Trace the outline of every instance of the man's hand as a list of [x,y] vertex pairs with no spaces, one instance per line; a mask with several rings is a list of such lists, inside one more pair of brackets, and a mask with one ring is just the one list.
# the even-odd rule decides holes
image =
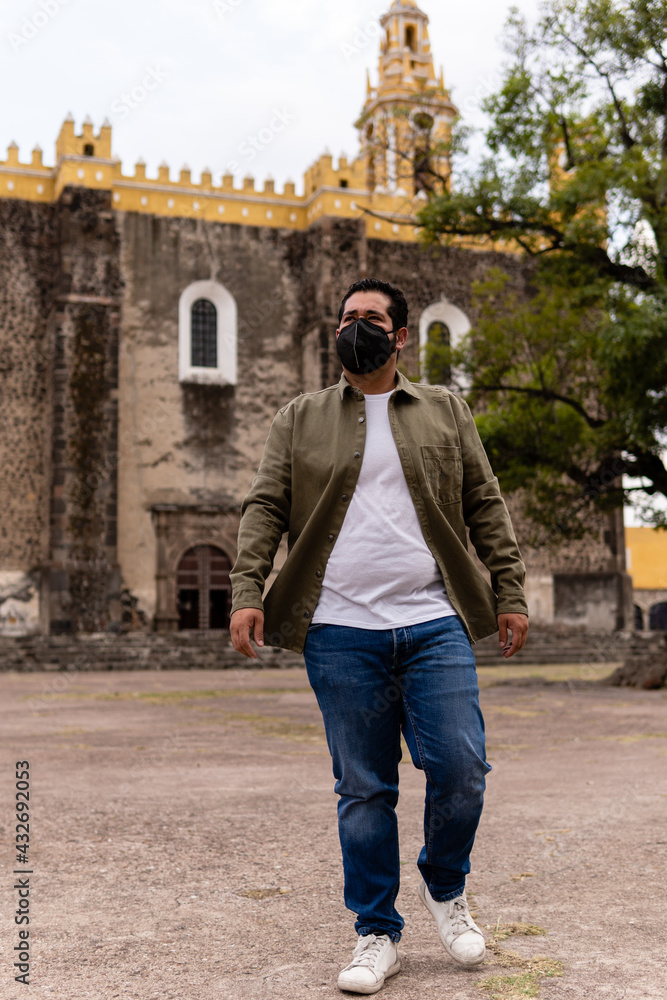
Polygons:
[[[499,643],[501,647],[503,657],[508,658],[523,647],[526,640],[529,623],[528,618],[525,614],[519,613],[505,613],[497,616],[499,631]],[[511,633],[511,643],[508,642],[508,629]]]
[[233,645],[235,650],[251,658],[259,658],[250,643],[250,632],[254,631],[254,643],[259,647],[264,646],[263,636],[264,612],[256,608],[242,608],[233,613],[230,620],[230,631]]

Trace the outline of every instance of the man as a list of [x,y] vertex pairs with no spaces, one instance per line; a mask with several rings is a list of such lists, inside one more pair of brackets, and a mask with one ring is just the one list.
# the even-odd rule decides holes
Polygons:
[[[341,302],[336,346],[344,370],[339,385],[294,399],[274,418],[259,471],[243,504],[238,559],[232,572],[233,600],[231,634],[235,649],[256,658],[250,641],[273,644],[304,652],[308,675],[322,712],[335,775],[347,907],[357,914],[358,941],[351,963],[339,974],[338,987],[345,991],[371,995],[401,968],[396,949],[404,923],[395,906],[400,874],[396,812],[401,730],[414,762],[426,775],[425,842],[417,863],[422,875],[419,896],[435,918],[445,949],[460,965],[477,965],[485,955],[484,937],[468,912],[464,888],[488,770],[471,641],[499,631],[503,657],[511,656],[524,645],[528,624],[523,590],[524,568],[506,509],[466,403],[443,387],[412,384],[396,370],[397,355],[407,340],[408,306],[400,289],[373,278],[352,284]],[[289,555],[264,601],[262,590],[283,533],[288,532]],[[466,526],[477,553],[491,574],[490,587],[467,550]]]

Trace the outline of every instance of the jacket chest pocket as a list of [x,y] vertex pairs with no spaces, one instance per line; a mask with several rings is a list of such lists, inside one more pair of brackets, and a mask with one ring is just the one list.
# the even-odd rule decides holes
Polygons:
[[421,446],[421,454],[424,473],[429,492],[433,499],[440,505],[460,502],[462,494],[462,466],[460,448],[455,446]]

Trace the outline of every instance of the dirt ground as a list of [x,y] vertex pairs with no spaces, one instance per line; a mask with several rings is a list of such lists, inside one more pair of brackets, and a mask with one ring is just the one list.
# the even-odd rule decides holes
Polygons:
[[[271,998],[342,997],[334,984],[355,943],[352,914],[345,911],[330,762],[317,707],[303,670],[0,674],[2,757],[0,780],[1,935],[0,998],[44,997],[56,1000],[177,1000],[265,1000]],[[614,666],[514,668],[510,664],[479,670],[492,772],[468,885],[476,913],[491,946],[485,966],[462,971],[445,954],[430,916],[418,900],[416,859],[421,843],[423,778],[406,755],[401,765],[400,825],[403,878],[398,905],[407,923],[399,951],[404,968],[381,992],[389,1000],[491,1000],[541,996],[545,1000],[657,1000],[664,997],[666,930],[667,693],[612,689],[594,683]],[[30,987],[15,982],[12,962],[19,929],[13,922],[18,898],[14,883],[14,764],[30,761]]]

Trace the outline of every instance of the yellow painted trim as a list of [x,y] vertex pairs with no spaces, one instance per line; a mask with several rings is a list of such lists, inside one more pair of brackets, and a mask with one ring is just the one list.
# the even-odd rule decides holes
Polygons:
[[633,581],[634,588],[644,590],[667,590],[667,532],[649,527],[625,527],[626,544],[629,554],[629,561],[628,571]]

